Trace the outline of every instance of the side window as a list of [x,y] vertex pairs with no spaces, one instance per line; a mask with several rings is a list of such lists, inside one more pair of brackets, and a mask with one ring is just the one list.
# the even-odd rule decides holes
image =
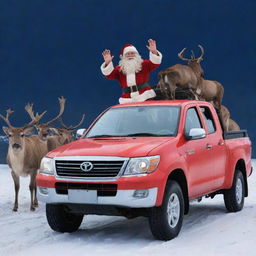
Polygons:
[[202,113],[206,124],[208,129],[208,133],[210,134],[215,132],[216,131],[216,127],[210,110],[208,107],[200,107],[200,109]]
[[202,127],[199,117],[197,113],[196,108],[192,108],[188,109],[186,114],[185,129],[185,133],[188,134],[189,134],[190,129],[195,128],[202,128]]

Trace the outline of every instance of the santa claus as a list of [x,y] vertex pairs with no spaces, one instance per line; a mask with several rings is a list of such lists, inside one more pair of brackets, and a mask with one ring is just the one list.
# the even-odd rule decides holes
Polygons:
[[103,74],[107,78],[113,80],[118,80],[121,86],[123,91],[121,96],[119,99],[120,104],[132,102],[142,102],[148,99],[154,98],[156,95],[155,93],[148,84],[150,72],[156,68],[161,64],[162,54],[157,50],[156,43],[153,39],[148,40],[149,45],[146,47],[150,50],[149,56],[149,60],[143,60],[134,46],[130,44],[125,45],[122,49],[120,57],[121,59],[118,66],[114,67],[112,60],[115,56],[111,56],[110,50],[104,50],[102,54],[105,62],[101,65],[101,70]]

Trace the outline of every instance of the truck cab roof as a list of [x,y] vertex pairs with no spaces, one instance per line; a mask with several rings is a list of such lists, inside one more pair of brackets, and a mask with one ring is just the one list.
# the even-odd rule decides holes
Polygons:
[[204,101],[190,100],[152,100],[150,101],[138,102],[121,104],[115,105],[110,108],[118,108],[130,106],[146,106],[151,105],[149,106],[158,105],[158,106],[160,105],[167,106],[165,105],[178,106],[184,106],[193,104],[197,105],[200,104],[207,105],[211,105],[211,106],[213,105],[209,103]]

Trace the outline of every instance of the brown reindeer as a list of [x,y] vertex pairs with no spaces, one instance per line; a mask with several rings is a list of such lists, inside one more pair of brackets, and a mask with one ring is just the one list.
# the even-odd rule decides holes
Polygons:
[[230,113],[229,111],[225,106],[221,105],[221,109],[220,114],[221,112],[221,117],[223,121],[224,130],[227,131],[236,131],[240,130],[240,128],[238,124],[233,120],[230,117]]
[[81,126],[84,120],[85,114],[83,114],[81,119],[79,123],[77,125],[73,126],[72,125],[68,126],[65,124],[64,123],[61,117],[58,119],[60,123],[63,128],[57,128],[57,130],[61,137],[62,136],[63,136],[65,144],[66,143],[68,143],[72,141],[73,139],[73,134],[75,130],[76,129],[80,126]]
[[[49,121],[45,123],[41,123],[37,122],[35,125],[37,129],[39,138],[41,141],[45,141],[47,143],[48,147],[48,151],[52,150],[53,148],[54,150],[53,145],[55,145],[55,148],[63,144],[59,144],[59,135],[56,134],[52,135],[50,134],[55,131],[53,127],[50,127],[51,124],[59,118],[60,118],[63,113],[64,112],[66,99],[64,97],[60,97],[59,99],[58,97],[60,107],[59,114],[55,117]],[[33,113],[33,104],[27,104],[25,108],[27,112],[32,120],[36,120],[36,118]]]
[[204,51],[203,47],[200,45],[198,45],[201,50],[201,54],[197,59],[193,52],[192,53],[191,58],[182,57],[186,49],[185,47],[177,56],[182,60],[188,62],[188,65],[177,64],[168,68],[163,71],[159,72],[159,81],[158,85],[160,89],[167,99],[175,99],[175,92],[177,88],[185,89],[190,90],[195,99],[205,100],[213,103],[214,106],[218,109],[220,109],[221,103],[224,93],[224,88],[220,83],[216,81],[206,80],[203,78],[204,72],[200,64],[203,59]]
[[200,45],[197,46],[201,49],[201,53],[200,57],[196,58],[193,52],[193,51],[190,59],[183,57],[183,53],[187,49],[185,48],[178,54],[179,58],[183,60],[188,62],[188,66],[193,70],[197,78],[197,84],[195,92],[196,96],[197,95],[198,99],[207,101],[212,103],[216,109],[220,110],[221,109],[221,105],[222,99],[224,95],[224,89],[222,85],[219,82],[210,80],[206,80],[203,78],[204,72],[202,68],[201,67],[200,63],[203,59],[204,51],[203,47]]
[[63,128],[53,128],[54,131],[56,135],[56,139],[54,138],[49,137],[48,142],[48,146],[49,150],[52,150],[58,147],[71,142],[72,140],[73,142],[73,134],[74,130],[80,126],[83,123],[85,114],[83,114],[82,118],[79,123],[75,126],[68,126],[64,124],[62,119],[61,117],[59,118],[58,119]]
[[[188,90],[194,95],[194,98],[197,98],[195,92],[197,88],[198,82],[198,78],[201,74],[203,72],[201,68],[199,71],[198,77],[196,74],[193,69],[189,66],[180,64],[176,64],[176,65],[170,67],[164,70],[159,72],[158,77],[159,83],[158,81],[158,86],[163,95],[166,99],[175,99],[175,92],[177,88]],[[183,53],[184,49],[177,55],[179,56]]]
[[3,127],[3,130],[9,138],[9,142],[7,158],[7,162],[12,171],[11,172],[14,183],[15,189],[15,200],[14,204],[13,211],[17,211],[18,207],[18,196],[20,185],[20,176],[25,177],[30,175],[30,182],[29,186],[31,197],[31,203],[30,208],[33,212],[38,205],[36,194],[36,186],[35,179],[37,174],[37,170],[39,169],[41,160],[47,152],[47,144],[41,141],[38,136],[34,136],[26,137],[31,134],[31,133],[34,128],[30,126],[32,126],[42,118],[46,111],[39,115],[37,114],[34,120],[20,128],[14,127],[10,124],[9,117],[14,111],[8,108],[7,112],[6,117],[0,114],[0,116],[6,123],[10,127]]

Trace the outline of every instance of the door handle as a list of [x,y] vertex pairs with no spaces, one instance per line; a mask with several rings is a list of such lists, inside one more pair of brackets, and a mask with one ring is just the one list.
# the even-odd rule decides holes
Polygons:
[[206,146],[207,151],[208,150],[212,149],[212,145],[208,144]]

